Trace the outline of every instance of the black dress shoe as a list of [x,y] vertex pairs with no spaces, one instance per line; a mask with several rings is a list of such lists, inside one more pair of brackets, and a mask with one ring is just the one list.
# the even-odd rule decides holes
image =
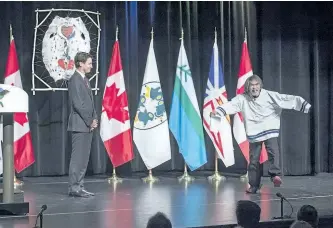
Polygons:
[[88,198],[90,195],[86,193],[81,190],[82,191],[79,191],[69,192],[69,196],[75,197],[79,197]]
[[81,190],[81,191],[86,194],[92,196],[96,195],[95,194],[87,191],[84,189]]

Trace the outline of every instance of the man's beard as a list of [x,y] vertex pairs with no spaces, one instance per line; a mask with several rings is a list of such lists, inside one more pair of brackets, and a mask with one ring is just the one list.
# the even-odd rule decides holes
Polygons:
[[251,95],[254,99],[255,98],[259,97],[260,93],[260,89],[256,90],[258,89],[255,89],[251,90]]

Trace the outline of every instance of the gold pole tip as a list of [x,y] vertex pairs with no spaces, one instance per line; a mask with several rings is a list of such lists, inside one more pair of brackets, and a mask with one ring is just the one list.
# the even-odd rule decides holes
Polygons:
[[183,40],[184,38],[184,31],[182,27],[181,32],[181,38],[179,39]]

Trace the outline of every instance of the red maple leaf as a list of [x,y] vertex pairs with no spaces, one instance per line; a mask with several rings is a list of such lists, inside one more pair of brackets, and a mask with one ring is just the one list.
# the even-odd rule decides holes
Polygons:
[[25,123],[29,122],[28,121],[26,113],[15,113],[14,116],[14,121],[21,125],[22,127]]
[[103,102],[103,106],[109,120],[113,118],[119,121],[124,123],[125,121],[129,119],[129,115],[128,110],[123,109],[128,106],[127,101],[127,97],[125,92],[124,91],[121,95],[117,96],[119,91],[114,82],[110,87],[106,87]]

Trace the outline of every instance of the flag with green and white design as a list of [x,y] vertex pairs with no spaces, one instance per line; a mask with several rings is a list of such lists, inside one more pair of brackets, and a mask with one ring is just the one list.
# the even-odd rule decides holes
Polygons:
[[192,171],[197,169],[204,165],[207,161],[206,151],[204,137],[202,121],[198,103],[190,68],[184,46],[183,40],[182,39],[179,53],[176,72],[171,108],[169,122],[169,127],[177,142],[179,147],[179,151],[183,156],[186,163]]

